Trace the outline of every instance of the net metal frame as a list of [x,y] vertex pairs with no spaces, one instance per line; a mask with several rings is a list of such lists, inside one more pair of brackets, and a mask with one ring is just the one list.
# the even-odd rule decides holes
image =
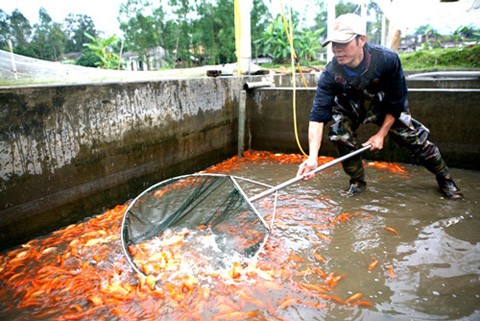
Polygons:
[[[255,185],[263,188],[272,189],[271,185],[245,178],[233,175],[210,173],[199,173],[195,174],[191,174],[174,177],[157,183],[147,188],[134,199],[129,204],[123,217],[121,228],[121,237],[122,249],[129,263],[134,271],[142,275],[146,276],[147,274],[139,268],[135,262],[133,257],[128,248],[128,245],[140,243],[131,240],[129,237],[129,226],[130,218],[136,215],[131,211],[137,204],[157,190],[163,187],[185,179],[196,178],[220,178],[229,180],[236,190],[247,204],[252,214],[253,212],[259,222],[266,231],[262,241],[256,245],[253,254],[248,256],[249,259],[254,259],[261,251],[264,247],[272,230],[276,211],[278,195],[277,190],[270,194],[273,196],[273,204],[270,215],[270,223],[268,224],[253,204],[258,198],[256,197],[249,198],[241,186],[241,183]],[[160,227],[157,232],[160,233],[164,232],[166,228]],[[155,236],[149,235],[146,240]]]

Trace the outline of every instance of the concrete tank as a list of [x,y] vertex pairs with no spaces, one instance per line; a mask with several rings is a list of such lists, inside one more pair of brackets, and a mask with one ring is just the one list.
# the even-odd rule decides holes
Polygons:
[[[0,87],[0,224],[0,249],[4,249],[77,221],[111,206],[127,202],[149,186],[163,179],[200,170],[236,155],[238,142],[238,110],[240,94],[246,82],[271,82],[273,87],[248,89],[246,103],[245,148],[280,152],[299,153],[294,131],[293,93],[290,76],[225,77],[121,83],[16,87]],[[453,85],[447,88],[414,88],[410,90],[410,107],[414,116],[430,128],[432,140],[437,143],[450,167],[480,170],[480,105],[480,89],[457,88]],[[303,84],[298,80],[296,93],[298,134],[303,147],[307,151],[307,133],[308,117],[318,74],[307,75],[308,88],[299,88]],[[384,151],[367,155],[368,158],[400,162],[413,162],[388,140]],[[332,145],[326,142],[320,152],[324,155],[336,155]],[[375,129],[367,126],[359,133],[364,140]]]

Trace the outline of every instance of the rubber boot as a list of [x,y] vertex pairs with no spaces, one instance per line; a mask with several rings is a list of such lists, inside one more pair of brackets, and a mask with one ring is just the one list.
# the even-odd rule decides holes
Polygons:
[[[367,185],[365,181],[365,171],[363,165],[362,157],[359,155],[346,160],[342,162],[342,167],[346,174],[350,176],[349,188],[345,191],[341,191],[341,195],[348,197],[355,195],[365,190]],[[345,155],[353,151],[351,147],[344,144],[338,144],[338,149],[341,156]]]
[[447,198],[452,199],[463,199],[463,194],[457,186],[449,174],[449,170],[445,163],[436,146],[435,147],[436,152],[432,154],[434,156],[422,161],[423,165],[430,171],[435,174],[436,179],[441,193]]
[[342,196],[349,197],[356,195],[366,190],[367,185],[365,181],[361,179],[351,179],[350,182],[349,188],[345,191],[341,191]]
[[463,194],[459,188],[458,188],[453,180],[450,175],[436,175],[436,179],[438,183],[440,190],[441,193],[446,197],[450,199],[463,199]]

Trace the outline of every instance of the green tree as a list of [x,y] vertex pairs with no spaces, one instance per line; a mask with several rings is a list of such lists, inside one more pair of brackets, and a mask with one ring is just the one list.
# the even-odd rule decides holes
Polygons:
[[338,17],[340,15],[348,13],[353,13],[360,14],[361,5],[355,4],[348,2],[345,3],[342,1],[336,5],[335,8],[336,17]]
[[[162,46],[167,52],[167,57],[170,61],[184,67],[189,67],[195,64],[214,64],[227,63],[236,61],[235,50],[234,25],[234,11],[233,0],[219,0],[215,1],[207,0],[190,1],[182,0],[164,0],[154,6],[150,1],[140,0],[127,0],[126,4],[121,6],[120,15],[121,28],[124,33],[126,46],[131,50],[138,52],[143,56],[148,55],[148,50],[155,46]],[[252,39],[262,32],[268,23],[268,8],[264,5],[262,0],[254,0],[254,10],[252,10]],[[169,5],[162,7],[165,2]]]
[[75,64],[80,66],[91,67],[97,67],[102,64],[102,61],[98,55],[94,52],[88,48],[84,48],[81,53],[80,57],[76,59]]
[[44,60],[57,61],[64,52],[67,38],[60,23],[55,23],[42,6],[39,11],[39,24],[35,24],[31,47],[36,57]]
[[478,42],[480,39],[480,29],[470,26],[463,26],[454,31],[453,36],[457,41],[460,40],[468,40],[473,41],[471,40]]
[[[374,1],[370,1],[367,8],[367,15],[374,17],[373,22],[367,22],[367,35],[369,43],[380,44],[381,40],[381,18],[382,12],[379,6]],[[311,30],[321,30],[319,37],[324,40],[327,36],[327,32],[328,28],[327,23],[328,18],[327,15],[327,0],[316,0],[315,3],[319,10],[314,19],[315,24]],[[347,13],[353,13],[360,14],[361,7],[357,4],[346,2],[341,2],[336,5],[335,10],[336,16]]]
[[17,8],[12,13],[10,17],[10,26],[12,41],[15,47],[27,47],[29,43],[32,33],[32,28],[29,21],[25,17]]
[[76,14],[68,14],[64,21],[64,30],[67,38],[65,48],[65,53],[77,52],[81,52],[84,48],[83,44],[89,42],[89,38],[85,37],[85,33],[89,34],[95,37],[97,36],[97,32],[93,21],[90,16],[86,15]]
[[[261,46],[261,51],[263,55],[270,55],[276,63],[285,63],[290,61],[290,46],[285,28],[283,19],[281,15],[277,15],[277,16],[270,24],[266,29],[261,38],[256,41],[257,45]],[[298,39],[297,33],[295,30],[296,20],[294,16],[293,21],[294,29],[293,33],[294,35],[294,39]]]
[[4,10],[0,9],[0,49],[4,50],[8,50],[8,46],[7,41],[10,37],[9,16]]
[[191,39],[192,23],[191,14],[192,8],[190,5],[188,0],[169,0],[168,3],[172,8],[172,12],[175,18],[176,27],[174,31],[175,31],[175,47],[173,51],[174,62],[179,64],[183,67],[191,67],[191,61],[190,57]]
[[324,30],[320,29],[314,31],[307,29],[305,29],[299,32],[298,36],[294,36],[294,47],[298,58],[305,61],[309,62],[317,60],[318,54],[321,48],[321,45],[319,40],[321,35]]
[[198,19],[193,22],[193,32],[192,36],[193,52],[194,56],[200,61],[202,61],[207,64],[219,64],[219,49],[220,45],[217,38],[220,19],[215,14],[215,7],[210,1],[202,0],[196,4],[196,11],[199,17]]
[[253,0],[253,8],[251,14],[251,29],[252,49],[252,53],[256,58],[260,52],[260,47],[261,47],[259,43],[254,40],[260,39],[262,34],[266,29],[273,18],[268,8],[265,4],[263,0]]
[[320,10],[318,12],[315,16],[314,21],[314,25],[311,30],[322,30],[319,35],[319,37],[323,39],[326,38],[328,29],[327,26],[327,19],[328,21],[327,12],[326,0],[317,0],[315,1],[317,8],[318,6]]
[[165,19],[166,15],[161,3],[157,8],[150,2],[138,0],[128,0],[125,4],[120,7],[120,29],[124,32],[125,45],[128,49],[137,52],[142,57],[146,58],[145,64],[149,59],[149,49],[159,46],[165,48],[166,30],[166,26]]
[[[234,21],[234,4],[233,0],[219,0],[215,6],[213,6],[209,16],[206,16],[201,19],[204,23],[212,22],[211,31],[212,33],[213,31],[212,44],[207,41],[203,40],[203,46],[208,51],[210,46],[214,46],[214,63],[218,64],[227,63],[231,63],[236,61],[235,46]],[[204,33],[204,37],[211,37]]]
[[166,60],[175,68],[175,60],[174,53],[177,43],[177,35],[178,25],[175,20],[167,19],[165,22],[161,32],[160,33],[162,40],[162,46],[166,51]]
[[430,24],[421,26],[416,30],[415,35],[420,35],[426,40],[423,44],[423,48],[428,50],[434,47],[439,47],[439,42],[435,40],[437,39],[441,36],[440,35]]

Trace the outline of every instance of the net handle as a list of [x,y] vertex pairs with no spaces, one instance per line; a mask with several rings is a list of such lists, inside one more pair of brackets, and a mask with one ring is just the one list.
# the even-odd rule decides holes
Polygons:
[[371,148],[371,143],[357,150],[326,163],[303,175],[297,176],[289,180],[268,189],[263,192],[256,195],[250,198],[249,201],[252,202],[271,194],[285,187],[304,179],[308,175],[315,173],[330,167],[350,158],[366,151]]

